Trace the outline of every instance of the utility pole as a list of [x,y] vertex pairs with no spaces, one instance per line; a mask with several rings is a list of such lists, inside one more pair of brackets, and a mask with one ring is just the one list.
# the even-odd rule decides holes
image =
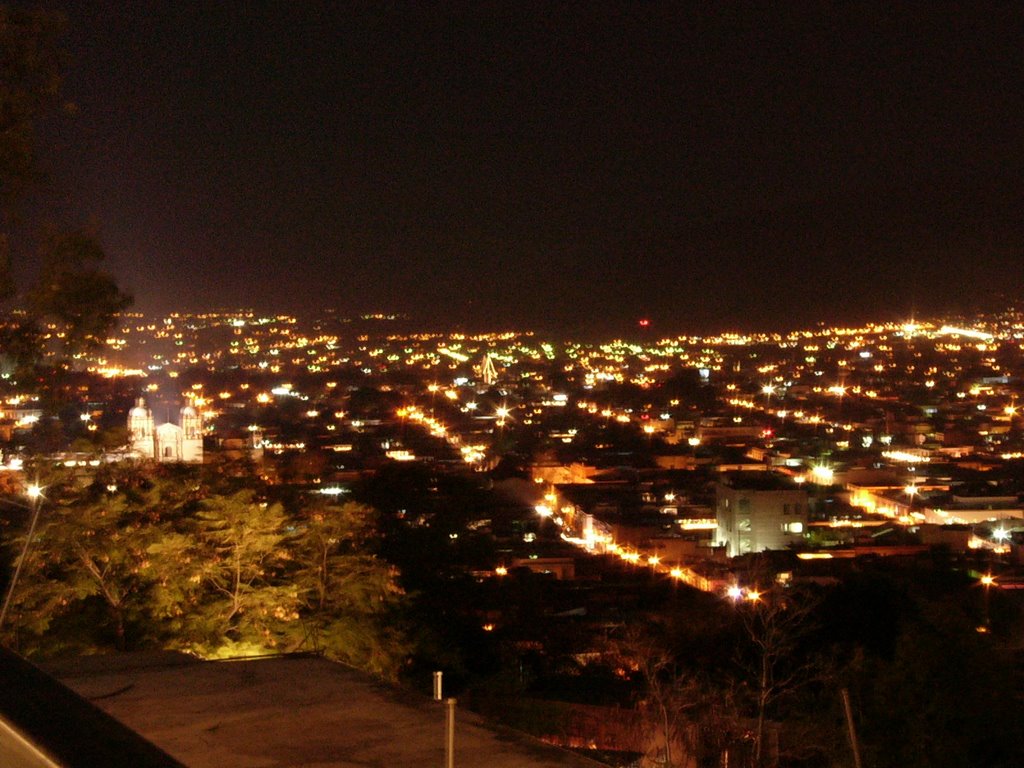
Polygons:
[[856,733],[851,704],[847,688],[841,688],[841,695],[847,722],[849,737],[853,754],[855,768],[862,768],[858,739]]
[[446,736],[445,753],[446,757],[445,768],[454,768],[455,764],[454,754],[455,732],[455,711],[457,700],[449,697],[446,701]]
[[27,489],[27,494],[32,501],[32,513],[30,525],[24,544],[0,611],[0,630],[2,630],[15,589],[38,523],[41,506],[42,489],[38,485],[34,484]]

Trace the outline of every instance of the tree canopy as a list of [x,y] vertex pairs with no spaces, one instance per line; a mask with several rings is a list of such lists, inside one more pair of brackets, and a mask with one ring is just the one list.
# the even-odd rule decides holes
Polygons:
[[268,499],[257,482],[247,489],[225,489],[201,482],[193,492],[183,493],[180,478],[166,478],[129,464],[107,470],[86,487],[57,479],[48,486],[44,512],[14,596],[9,626],[4,629],[25,653],[49,653],[72,647],[81,650],[165,647],[185,650],[208,658],[308,650],[387,676],[394,676],[405,658],[406,646],[393,614],[402,597],[395,569],[375,556],[375,511],[360,504],[327,505],[315,500],[287,506]]

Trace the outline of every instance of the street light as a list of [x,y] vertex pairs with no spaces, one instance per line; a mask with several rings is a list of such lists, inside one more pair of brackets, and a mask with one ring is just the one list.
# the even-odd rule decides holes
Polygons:
[[26,494],[32,502],[31,508],[32,514],[28,533],[5,596],[2,608],[0,608],[0,630],[2,630],[13,594],[37,526],[41,505],[41,500],[43,496],[42,489],[38,484],[30,484],[26,490]]
[[506,419],[510,417],[511,410],[503,405],[496,408],[495,415],[497,418],[499,427],[503,427]]
[[811,469],[811,476],[817,485],[831,485],[834,479],[834,470],[828,466],[822,465],[814,465]]
[[914,501],[919,492],[917,485],[913,481],[903,489],[905,494],[908,496],[908,515],[913,515]]

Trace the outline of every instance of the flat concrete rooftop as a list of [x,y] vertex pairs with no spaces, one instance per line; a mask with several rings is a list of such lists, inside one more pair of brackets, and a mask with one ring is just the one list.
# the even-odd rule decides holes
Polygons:
[[[444,763],[445,705],[418,694],[384,684],[348,668],[317,657],[284,657],[239,661],[204,662],[174,652],[85,657],[44,667],[62,682],[190,768],[355,768],[421,766],[440,768]],[[456,768],[594,768],[597,763],[491,724],[461,708],[456,713],[455,757]]]

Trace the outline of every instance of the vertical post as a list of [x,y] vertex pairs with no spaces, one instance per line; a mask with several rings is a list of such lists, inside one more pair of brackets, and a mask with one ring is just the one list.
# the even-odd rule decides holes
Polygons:
[[36,530],[41,506],[41,494],[38,486],[32,485],[29,490],[29,494],[32,499],[32,513],[30,525],[24,544],[6,593],[0,613],[0,629],[2,629],[21,572]]
[[455,709],[457,700],[449,697],[446,701],[446,746],[445,750],[446,756],[445,768],[454,768],[455,764],[454,757],[455,715]]
[[983,595],[984,601],[984,627],[986,632],[988,632],[990,627],[990,604],[989,589],[991,585],[990,583],[985,583]]
[[442,671],[435,671],[433,674],[433,701],[442,701],[442,678],[443,674]]
[[862,768],[858,741],[856,733],[848,690],[844,688],[840,690],[847,722],[849,737],[853,754],[855,768]]
[[980,582],[984,590],[983,594],[984,622],[982,626],[978,628],[978,632],[986,632],[990,631],[990,613],[989,609],[990,605],[990,589],[995,583],[995,578],[989,573],[980,577]]

